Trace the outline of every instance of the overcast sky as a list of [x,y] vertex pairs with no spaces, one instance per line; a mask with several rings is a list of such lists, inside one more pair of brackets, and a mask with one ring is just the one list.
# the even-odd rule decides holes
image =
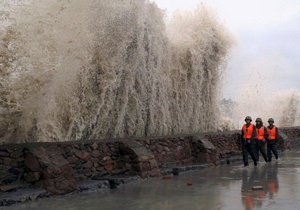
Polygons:
[[[200,1],[196,0],[154,0],[160,8],[165,9],[169,17],[174,10],[190,10],[196,8],[197,4],[202,2],[215,10],[221,22],[225,24],[236,38],[237,44],[233,49],[228,67],[226,84],[222,95],[226,98],[234,98],[238,96],[238,91],[241,87],[246,85],[254,89],[259,89],[259,88],[277,91],[283,89],[300,89],[300,0],[204,0]],[[259,74],[259,77],[254,76]]]

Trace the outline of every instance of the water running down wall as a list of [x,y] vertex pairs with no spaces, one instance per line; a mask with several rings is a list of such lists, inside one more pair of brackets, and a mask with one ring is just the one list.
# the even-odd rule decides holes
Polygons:
[[1,21],[0,46],[1,55],[0,76],[0,143],[47,141],[61,141],[146,136],[157,136],[186,133],[194,133],[222,129],[222,121],[220,121],[219,97],[220,81],[226,61],[226,56],[231,45],[231,37],[217,19],[213,12],[201,5],[194,11],[176,14],[167,26],[164,21],[164,13],[151,1],[130,0],[122,1],[110,0],[66,1],[28,0],[26,1],[14,1],[15,5],[8,4],[3,6],[8,18]]

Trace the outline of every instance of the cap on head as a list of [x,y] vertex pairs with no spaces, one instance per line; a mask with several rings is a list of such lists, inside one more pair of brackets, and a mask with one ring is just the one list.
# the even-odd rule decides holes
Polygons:
[[256,118],[256,121],[254,122],[261,122],[262,124],[262,119],[260,118]]
[[270,118],[269,117],[268,122],[273,122],[274,124],[274,119],[272,118]]
[[246,116],[245,119],[245,121],[248,120],[252,121],[252,118],[250,116]]

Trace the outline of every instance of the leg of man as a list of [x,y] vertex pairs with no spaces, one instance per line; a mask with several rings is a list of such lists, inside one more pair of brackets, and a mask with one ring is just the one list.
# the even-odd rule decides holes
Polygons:
[[272,146],[270,142],[268,142],[267,145],[267,158],[270,163],[272,159],[272,155],[271,148]]
[[249,165],[248,162],[248,153],[246,144],[245,143],[242,147],[243,151],[243,158],[244,166],[248,166]]
[[257,165],[257,162],[254,152],[253,153],[255,145],[254,142],[250,142],[252,143],[248,143],[247,146],[248,152],[250,155],[253,161],[255,166]]
[[266,163],[267,161],[268,163],[267,158],[265,147],[265,142],[261,141],[260,140],[260,144],[259,148],[262,155]]
[[277,161],[278,157],[278,154],[276,146],[277,148],[277,146],[275,142],[274,143],[272,146],[272,148],[271,148],[274,155]]
[[255,141],[255,145],[254,150],[255,151],[254,155],[255,155],[257,161],[259,161],[259,140],[256,139]]

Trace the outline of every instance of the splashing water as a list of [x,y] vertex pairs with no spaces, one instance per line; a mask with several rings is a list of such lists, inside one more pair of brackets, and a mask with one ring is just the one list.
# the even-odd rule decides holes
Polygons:
[[288,91],[282,91],[278,93],[275,97],[276,102],[277,101],[282,105],[276,107],[277,109],[275,113],[279,113],[278,119],[279,119],[278,125],[286,127],[300,125],[299,115],[300,113],[299,107],[300,101],[300,92],[294,89],[292,89]]
[[[278,78],[283,78],[280,80],[284,80],[284,74],[288,74],[289,70],[284,62],[278,58],[274,61],[274,58],[270,57],[264,57],[252,63],[245,68],[246,75],[241,75],[241,79],[242,83],[239,87],[239,92],[236,100],[223,101],[223,109],[231,119],[232,124],[230,128],[233,129],[241,129],[242,125],[245,123],[244,120],[246,116],[250,115],[254,123],[255,119],[261,117],[266,126],[269,118],[275,118],[275,125],[284,127],[293,126],[300,126],[299,116],[300,112],[299,106],[300,102],[300,92],[296,89],[285,89],[283,85],[275,83],[273,82],[278,80]],[[280,71],[285,68],[284,72]],[[283,68],[279,65],[283,64]]]
[[68,141],[73,140],[152,136],[200,132],[220,129],[221,124],[219,120],[219,84],[228,51],[231,45],[231,37],[209,9],[201,5],[194,11],[175,14],[172,20],[166,25],[163,20],[165,14],[151,1],[127,0],[120,4],[118,0],[89,1],[45,0],[26,0],[8,8],[9,20],[2,21],[0,37],[1,62],[0,69],[0,142]]

